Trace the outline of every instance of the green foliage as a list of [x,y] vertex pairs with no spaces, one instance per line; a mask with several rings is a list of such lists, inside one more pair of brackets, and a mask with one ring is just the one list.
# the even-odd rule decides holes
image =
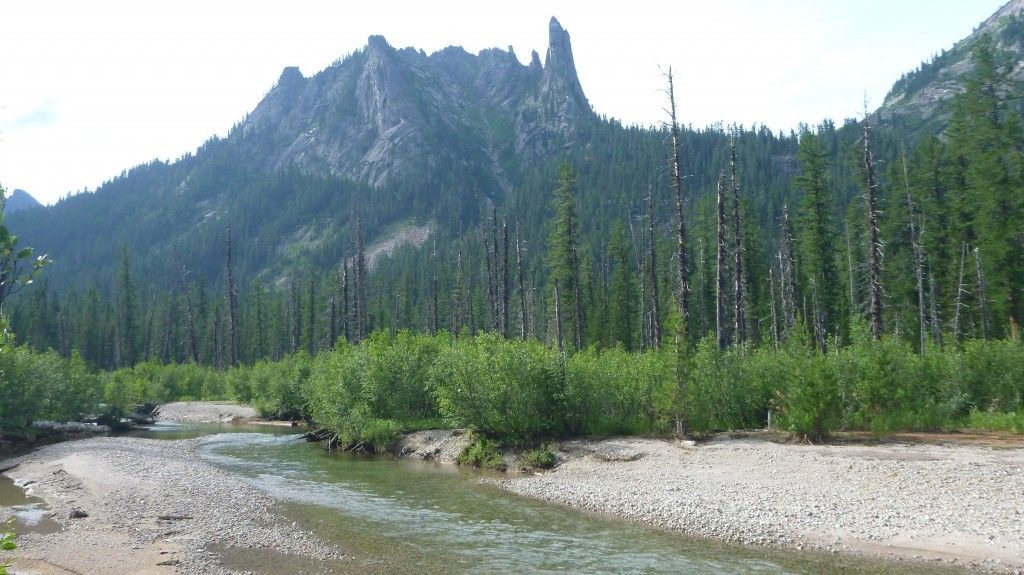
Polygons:
[[688,393],[686,398],[690,427],[697,432],[761,427],[766,420],[767,407],[772,387],[782,381],[774,371],[777,367],[759,351],[755,353],[748,346],[741,346],[722,351],[713,336],[708,336],[700,341],[695,351],[690,355],[685,372]]
[[496,470],[504,470],[506,467],[503,456],[496,442],[478,434],[473,433],[470,437],[470,442],[457,457],[458,463],[462,465],[469,465],[483,469]]
[[510,341],[492,333],[470,338],[461,338],[439,354],[434,371],[439,412],[451,425],[468,427],[488,435],[504,437],[514,443],[521,443],[561,434],[565,428],[565,416],[562,361],[558,353],[536,341]]
[[830,361],[831,357],[814,350],[804,349],[792,349],[782,353],[780,365],[784,386],[779,392],[779,401],[783,425],[812,442],[819,442],[827,438],[830,433],[843,422],[843,399],[834,368]]
[[668,351],[651,351],[640,353],[630,353],[621,348],[601,349],[589,348],[571,356],[566,363],[566,392],[565,397],[569,430],[574,433],[588,435],[640,434],[662,432],[667,428],[666,422],[670,416],[672,393],[675,388],[674,366],[671,362],[672,356]]
[[971,410],[967,419],[964,425],[964,429],[983,431],[998,431],[1018,433],[1024,433],[1024,410],[1015,412],[999,412]]
[[535,449],[529,451],[524,454],[521,460],[523,466],[541,469],[551,469],[556,463],[557,459],[554,450],[554,446],[550,443],[546,443]]
[[310,378],[313,360],[304,350],[295,354],[287,356],[276,362],[266,361],[258,362],[248,370],[252,388],[253,404],[262,417],[285,420],[301,420],[307,417],[309,387],[306,382]]
[[[16,536],[14,532],[0,532],[0,551],[11,551],[15,550],[17,546],[15,542]],[[0,563],[0,575],[8,575],[8,571],[7,569],[8,565]]]
[[1007,340],[988,341],[974,340],[964,343],[962,358],[963,380],[964,391],[969,398],[969,407],[981,411],[1017,411],[1024,407],[1024,345],[1018,342]]

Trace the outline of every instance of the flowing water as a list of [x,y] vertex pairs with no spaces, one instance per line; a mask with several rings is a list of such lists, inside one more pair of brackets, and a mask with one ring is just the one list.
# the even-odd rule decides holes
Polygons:
[[[447,574],[564,573],[611,574],[634,573],[710,574],[827,574],[938,573],[947,571],[903,564],[883,563],[817,553],[774,551],[693,539],[636,524],[508,494],[484,481],[493,475],[453,466],[324,452],[318,445],[305,442],[293,429],[254,426],[186,425],[161,424],[134,435],[170,439],[203,437],[200,452],[209,462],[236,474],[284,502],[284,515],[347,552],[346,560],[330,565],[331,573]],[[18,532],[48,532],[59,528],[40,499],[30,495],[31,486],[19,486],[0,475],[0,505],[14,508]],[[327,573],[328,567],[267,551],[216,548],[226,566],[258,573],[300,572]]]
[[[690,539],[643,526],[511,495],[481,481],[488,475],[469,470],[427,463],[327,453],[289,430],[231,429],[236,432],[206,435],[200,451],[207,460],[242,477],[285,502],[285,515],[343,549],[349,556],[335,571],[359,573],[681,573],[693,574],[872,573],[930,573],[934,571],[814,553],[773,551]],[[269,572],[284,568],[289,560],[271,553],[235,552],[220,550],[226,565]],[[149,435],[170,438],[224,431],[224,427],[164,427]]]

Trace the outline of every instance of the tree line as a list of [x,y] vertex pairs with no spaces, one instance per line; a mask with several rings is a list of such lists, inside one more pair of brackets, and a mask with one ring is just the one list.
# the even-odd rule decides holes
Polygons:
[[[689,363],[708,339],[720,350],[766,349],[781,353],[794,340],[805,341],[819,354],[839,353],[856,342],[861,324],[872,339],[903,341],[921,355],[939,349],[956,354],[968,341],[1006,339],[1019,345],[1024,283],[1024,162],[1024,140],[1009,71],[987,38],[975,47],[973,74],[953,103],[949,128],[939,137],[923,138],[910,149],[878,136],[866,111],[855,140],[845,145],[831,122],[799,133],[792,186],[768,216],[751,208],[752,187],[764,182],[744,160],[744,142],[757,142],[758,132],[722,131],[717,176],[688,173],[686,142],[677,123],[671,71],[667,76],[670,119],[664,130],[664,163],[654,167],[642,203],[624,205],[623,214],[590,221],[586,215],[623,202],[590,202],[596,191],[581,189],[580,176],[596,168],[573,157],[560,163],[545,218],[535,217],[537,206],[514,201],[503,206],[477,193],[478,226],[447,235],[435,227],[429,245],[400,248],[368,265],[359,203],[352,208],[348,251],[331,271],[305,270],[253,282],[239,290],[233,270],[231,230],[223,230],[223,280],[212,287],[190,279],[188,265],[179,255],[174,260],[174,288],[150,285],[133,276],[133,255],[124,247],[109,298],[97,287],[57,294],[43,283],[21,298],[11,317],[20,341],[70,357],[76,350],[88,364],[111,371],[144,362],[193,363],[223,368],[333,349],[341,341],[357,345],[373,332],[410,330],[466,336],[492,331],[507,339],[536,340],[568,357],[591,348],[632,352],[676,350],[676,383],[685,390],[700,379]],[[699,420],[695,405],[678,404],[678,422]],[[546,237],[526,243],[524,229],[536,227],[545,219]],[[851,185],[859,188],[859,201],[841,202]],[[707,182],[712,194],[695,188]]]

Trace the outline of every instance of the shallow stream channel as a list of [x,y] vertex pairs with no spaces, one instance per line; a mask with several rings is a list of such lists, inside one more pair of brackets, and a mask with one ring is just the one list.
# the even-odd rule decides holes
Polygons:
[[[421,574],[574,573],[601,574],[650,573],[695,574],[763,574],[936,573],[923,567],[875,562],[827,554],[767,550],[691,539],[636,524],[508,494],[485,481],[494,475],[448,465],[326,452],[319,445],[306,442],[290,428],[166,424],[136,434],[145,437],[173,439],[202,436],[201,454],[206,460],[241,477],[280,500],[286,517],[336,545],[347,554],[346,559],[320,572]],[[257,573],[292,572],[302,563],[302,571],[317,572],[316,566],[276,553],[237,553],[216,549],[226,567]]]

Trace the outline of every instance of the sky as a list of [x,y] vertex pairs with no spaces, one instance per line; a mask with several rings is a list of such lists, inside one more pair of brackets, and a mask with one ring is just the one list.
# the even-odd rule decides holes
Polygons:
[[549,17],[555,16],[570,33],[578,75],[595,111],[629,124],[653,125],[664,121],[663,69],[674,68],[680,121],[698,128],[717,123],[765,126],[786,132],[800,124],[858,116],[866,96],[870,107],[877,107],[898,77],[967,35],[1005,0],[701,0],[589,2],[580,1],[240,0],[2,0],[0,10],[0,186],[25,189],[45,204],[81,190],[91,190],[131,167],[155,159],[172,160],[194,150],[213,135],[224,135],[257,105],[286,66],[298,66],[307,77],[366,45],[367,36],[380,33],[395,47],[413,46],[429,53],[457,44],[474,53],[487,47],[513,48],[520,61],[528,63],[532,49],[545,57]]

